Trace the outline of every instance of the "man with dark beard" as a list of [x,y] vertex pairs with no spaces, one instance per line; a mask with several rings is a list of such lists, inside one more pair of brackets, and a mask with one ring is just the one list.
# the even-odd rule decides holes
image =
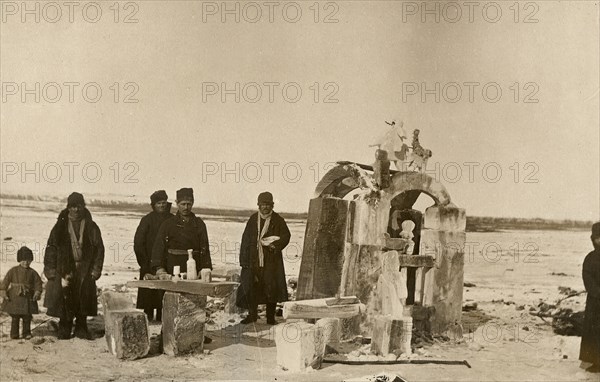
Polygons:
[[240,278],[241,282],[237,294],[236,303],[239,307],[248,309],[248,315],[241,324],[248,324],[256,321],[258,317],[257,304],[266,304],[267,323],[275,326],[275,311],[277,302],[287,301],[288,297],[282,251],[289,243],[291,235],[284,219],[278,214],[273,211],[273,195],[269,192],[264,192],[258,195],[258,212],[253,214],[249,219],[242,237],[239,259],[242,269]]
[[[153,275],[156,271],[151,267],[152,250],[160,225],[167,219],[173,216],[170,212],[171,205],[168,201],[168,195],[163,189],[155,192],[150,196],[151,204],[153,211],[143,217],[140,222],[134,237],[134,249],[138,263],[140,267],[140,274],[139,279],[143,280],[146,275]],[[157,321],[161,321],[162,307],[162,298],[165,291],[143,288],[139,288],[137,296],[136,308],[144,310],[150,321],[155,317]],[[156,316],[153,315],[156,308]]]
[[88,316],[97,316],[97,298],[96,281],[100,278],[103,266],[104,256],[104,247],[100,230],[93,220],[89,210],[85,208],[85,202],[82,194],[74,192],[67,199],[67,208],[60,212],[57,222],[50,233],[44,258],[44,274],[48,280],[44,305],[48,309],[46,314],[59,318],[58,339],[67,339],[71,337],[71,329],[75,317],[75,336],[84,339],[91,339],[86,320]]
[[584,322],[579,360],[593,364],[585,370],[596,374],[600,372],[600,222],[596,222],[592,227],[591,239],[594,247],[594,251],[590,252],[584,260],[582,274],[585,287],[587,293],[586,306],[584,316]]

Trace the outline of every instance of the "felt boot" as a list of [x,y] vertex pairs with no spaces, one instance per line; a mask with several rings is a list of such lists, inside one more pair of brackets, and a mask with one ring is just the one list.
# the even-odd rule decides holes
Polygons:
[[91,340],[92,338],[88,330],[86,316],[77,316],[75,323],[75,329],[74,333],[75,337],[88,340]]
[[277,323],[275,319],[276,303],[267,303],[266,306],[266,310],[267,324],[272,325],[276,325]]
[[23,326],[22,337],[25,339],[31,339],[32,337],[31,330],[31,326],[32,316],[23,316]]
[[256,322],[258,318],[258,312],[257,307],[250,307],[248,311],[249,311],[248,316],[240,322],[242,323],[240,324],[248,324]]
[[11,325],[10,338],[13,339],[18,339],[19,337],[19,323],[20,317],[16,315],[11,315]]
[[73,323],[72,319],[64,318],[60,318],[59,322],[58,333],[58,339],[65,340],[65,339],[69,339],[71,338],[71,334]]

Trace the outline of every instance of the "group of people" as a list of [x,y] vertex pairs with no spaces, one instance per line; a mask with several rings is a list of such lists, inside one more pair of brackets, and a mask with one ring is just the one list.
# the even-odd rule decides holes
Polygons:
[[[104,260],[104,247],[101,232],[87,208],[82,194],[74,192],[67,199],[67,207],[59,213],[57,221],[51,231],[45,252],[43,273],[48,280],[45,287],[44,305],[47,309],[47,315],[59,318],[58,339],[68,339],[73,336],[84,339],[93,339],[87,327],[87,316],[97,316],[97,294],[96,281],[101,277]],[[134,236],[134,249],[140,268],[140,279],[173,274],[174,266],[179,266],[181,272],[187,272],[188,249],[192,251],[197,270],[212,269],[209,241],[206,225],[203,220],[192,212],[194,197],[192,188],[181,188],[176,195],[177,212],[172,215],[167,193],[163,190],[155,191],[150,198],[152,211],[141,219]],[[258,211],[249,218],[243,233],[239,258],[241,269],[241,279],[237,295],[237,305],[248,310],[248,315],[241,323],[257,322],[259,304],[267,304],[267,323],[274,324],[276,303],[288,300],[282,250],[288,245],[291,236],[285,220],[273,210],[274,203],[272,193],[264,192],[258,196]],[[1,283],[2,310],[10,314],[12,319],[10,337],[18,340],[21,320],[23,324],[21,338],[30,339],[32,314],[39,313],[37,302],[42,296],[42,281],[38,273],[30,267],[33,257],[32,251],[25,246],[17,251],[18,265],[10,269]],[[136,307],[144,310],[150,319],[161,320],[163,291],[140,288],[138,292]]]
[[[44,257],[44,274],[47,279],[44,305],[47,309],[47,315],[59,318],[58,339],[68,339],[73,335],[79,338],[91,339],[87,324],[87,317],[97,315],[97,296],[96,281],[101,277],[104,259],[104,248],[101,232],[87,208],[82,194],[75,192],[67,198],[67,207],[59,213],[57,221],[50,233]],[[207,228],[203,220],[192,212],[194,197],[192,188],[181,188],[176,195],[177,212],[173,215],[166,191],[156,191],[150,196],[152,211],[141,219],[134,236],[134,249],[140,268],[140,280],[151,276],[171,275],[175,266],[179,266],[182,273],[187,271],[188,250],[192,250],[197,270],[212,269]],[[258,195],[258,211],[249,217],[242,236],[239,258],[241,272],[236,304],[249,311],[242,323],[248,324],[258,320],[258,304],[266,304],[267,324],[275,324],[276,303],[288,300],[282,250],[288,245],[291,236],[285,220],[273,210],[273,195],[267,191]],[[39,274],[30,267],[33,257],[32,250],[22,246],[17,253],[18,265],[9,270],[0,285],[1,309],[12,316],[10,338],[18,339],[22,320],[22,338],[30,339],[32,314],[37,314],[43,287]],[[584,324],[579,359],[591,365],[586,370],[600,373],[600,222],[593,224],[591,238],[594,249],[584,260],[582,274],[587,295]],[[154,290],[138,289],[137,307],[144,310],[150,319],[161,320],[162,292]]]

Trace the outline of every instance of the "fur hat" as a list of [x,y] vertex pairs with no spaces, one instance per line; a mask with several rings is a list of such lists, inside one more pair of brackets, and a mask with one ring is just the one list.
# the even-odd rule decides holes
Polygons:
[[28,247],[24,246],[22,246],[17,252],[17,261],[19,262],[27,260],[32,261],[33,261],[34,258],[33,253]]
[[269,192],[263,192],[259,194],[258,199],[258,204],[274,204],[273,199],[273,195]]
[[596,222],[598,223],[593,224],[592,229],[591,238],[594,239],[600,237],[600,222]]
[[163,190],[157,190],[159,191],[155,191],[150,197],[151,202],[151,206],[154,206],[157,202],[165,200],[168,200],[168,196],[166,192]]
[[193,189],[191,188],[182,188],[178,190],[177,189],[176,195],[177,201],[180,201],[184,199],[191,199],[193,202],[194,198],[193,193]]
[[84,198],[82,194],[77,192],[73,192],[68,196],[67,203],[67,207],[73,207],[71,206],[81,205],[85,206],[85,203]]

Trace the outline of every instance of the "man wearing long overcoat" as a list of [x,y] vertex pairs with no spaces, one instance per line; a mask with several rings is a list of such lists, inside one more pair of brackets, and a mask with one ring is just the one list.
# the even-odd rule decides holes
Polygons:
[[47,314],[59,318],[58,339],[69,339],[75,317],[75,328],[74,335],[79,338],[91,339],[86,320],[88,316],[97,316],[97,296],[96,281],[101,277],[105,252],[100,230],[86,207],[83,195],[75,192],[68,196],[67,208],[60,212],[58,219],[51,232],[48,240],[44,258],[44,273],[47,279],[46,292],[44,304],[47,308]]
[[263,191],[258,198],[258,211],[249,218],[242,237],[239,259],[242,268],[239,287],[237,292],[236,305],[249,311],[248,315],[241,323],[246,324],[254,322],[258,319],[258,304],[266,304],[267,323],[272,325],[276,324],[275,317],[276,302],[288,301],[288,296],[282,250],[289,244],[291,236],[290,232],[284,219],[273,210],[274,203],[272,193]]
[[[140,274],[139,279],[142,281],[147,274],[153,275],[156,271],[151,265],[152,253],[153,245],[158,233],[159,228],[164,221],[173,216],[170,212],[171,205],[168,201],[168,195],[163,189],[155,192],[150,196],[152,211],[141,219],[134,236],[134,250],[140,269]],[[154,316],[154,311],[156,308],[156,320],[161,321],[162,305],[162,299],[164,291],[139,287],[137,297],[136,308],[143,309],[150,321]]]
[[600,222],[596,222],[592,227],[591,239],[594,247],[594,251],[590,252],[584,260],[582,274],[587,296],[584,317],[584,321],[579,360],[593,364],[585,370],[594,373],[600,373]]

